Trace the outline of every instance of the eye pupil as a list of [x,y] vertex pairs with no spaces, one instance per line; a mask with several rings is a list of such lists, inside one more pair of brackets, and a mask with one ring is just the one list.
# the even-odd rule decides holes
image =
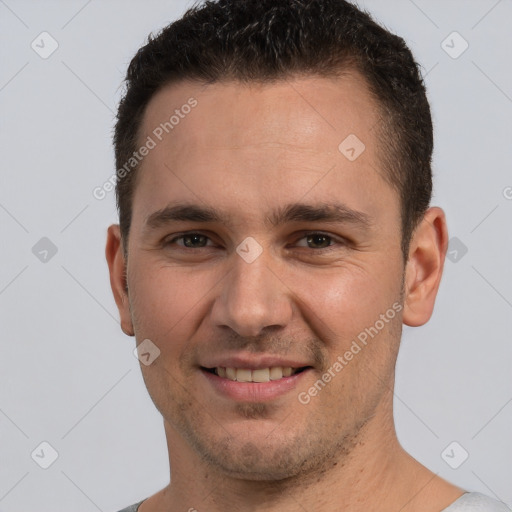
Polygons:
[[[198,246],[194,244],[199,240],[205,242],[206,237],[205,235],[197,234],[190,234],[192,235],[187,235],[183,236],[183,242],[186,247],[196,247]],[[205,244],[200,244],[201,247],[205,246],[203,245]],[[192,239],[192,243],[190,245],[189,243]]]
[[[330,237],[326,235],[320,234],[315,234],[313,235],[309,235],[307,238],[308,244],[318,245],[323,245],[323,247],[328,247],[329,245],[329,241]],[[318,242],[318,240],[322,240],[328,244],[323,244],[322,241]]]

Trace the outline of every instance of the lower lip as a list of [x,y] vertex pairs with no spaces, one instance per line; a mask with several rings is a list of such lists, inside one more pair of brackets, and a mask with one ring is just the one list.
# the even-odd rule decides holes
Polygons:
[[210,383],[219,394],[236,401],[255,402],[262,402],[271,400],[279,397],[295,389],[298,383],[311,370],[309,368],[289,377],[284,377],[280,379],[262,383],[246,382],[240,382],[221,377],[217,375],[201,369],[201,373],[207,378]]

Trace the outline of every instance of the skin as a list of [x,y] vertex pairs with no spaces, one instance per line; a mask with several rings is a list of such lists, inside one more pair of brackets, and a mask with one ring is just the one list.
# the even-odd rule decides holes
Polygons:
[[[210,85],[183,82],[165,87],[151,99],[144,116],[141,142],[192,96],[199,104],[142,160],[133,200],[133,217],[125,259],[118,225],[108,228],[106,253],[112,286],[124,333],[135,336],[138,344],[149,337],[161,352],[151,365],[140,365],[150,396],[163,417],[172,474],[171,483],[142,504],[140,512],[189,510],[208,511],[356,511],[381,510],[440,512],[465,492],[436,476],[404,451],[396,438],[392,407],[395,366],[403,324],[419,327],[430,319],[441,278],[448,238],[444,213],[439,207],[430,208],[414,232],[406,265],[401,254],[400,207],[398,193],[383,178],[377,146],[377,109],[360,76],[355,71],[338,78],[300,77],[263,85],[227,82]],[[314,367],[301,377],[296,389],[264,403],[234,401],[218,394],[200,371],[201,363],[214,355],[235,353],[280,355],[302,361]],[[265,221],[275,209],[296,202],[312,204],[338,202],[369,217],[369,225],[305,221],[269,226]],[[298,394],[308,390],[365,329],[372,325],[396,303],[403,308],[308,404],[299,403]],[[148,229],[147,217],[171,204],[183,201],[217,208],[231,215],[232,223],[176,221]],[[337,148],[350,133],[365,143],[364,153],[351,162]],[[235,250],[246,237],[253,237],[263,249],[260,257],[248,264]],[[195,240],[174,238],[185,232],[206,235]],[[328,235],[328,239],[308,239],[304,231]]]

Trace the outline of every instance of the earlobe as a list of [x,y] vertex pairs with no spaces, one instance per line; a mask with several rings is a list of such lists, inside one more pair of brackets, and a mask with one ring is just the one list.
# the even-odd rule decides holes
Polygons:
[[448,243],[448,236],[445,215],[442,209],[437,207],[432,207],[427,210],[422,220],[415,230],[411,240],[408,260],[405,273],[405,290],[403,322],[409,326],[419,326],[424,324],[430,319],[441,280]]
[[130,336],[134,335],[133,326],[129,306],[126,276],[126,263],[123,250],[119,225],[111,225],[108,229],[105,253],[109,269],[111,286],[115,301],[119,311],[121,327],[124,333]]

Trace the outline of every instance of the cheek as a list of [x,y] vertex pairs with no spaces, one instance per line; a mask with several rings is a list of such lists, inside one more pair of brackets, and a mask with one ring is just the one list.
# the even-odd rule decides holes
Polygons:
[[139,341],[148,338],[157,344],[163,353],[171,355],[171,360],[177,363],[184,350],[191,339],[198,336],[198,330],[204,335],[203,326],[211,326],[208,317],[213,302],[220,293],[229,269],[221,265],[212,265],[207,268],[170,266],[158,261],[140,258],[137,262],[134,257],[132,269],[128,268],[131,313],[136,337]]
[[295,284],[291,288],[307,321],[321,333],[324,340],[334,340],[338,344],[343,340],[347,342],[355,337],[366,328],[374,325],[381,315],[392,309],[394,303],[399,302],[401,277],[398,269],[393,269],[388,265],[385,270],[381,271],[375,262],[365,267],[353,264],[323,272],[296,274],[294,278],[289,281]]
[[204,272],[191,272],[176,268],[146,264],[138,266],[137,270],[128,275],[131,288],[131,309],[137,338],[142,337],[163,341],[174,338],[179,339],[187,336],[187,332],[196,324],[194,319],[200,310],[203,303],[208,300],[208,292],[213,286]]

